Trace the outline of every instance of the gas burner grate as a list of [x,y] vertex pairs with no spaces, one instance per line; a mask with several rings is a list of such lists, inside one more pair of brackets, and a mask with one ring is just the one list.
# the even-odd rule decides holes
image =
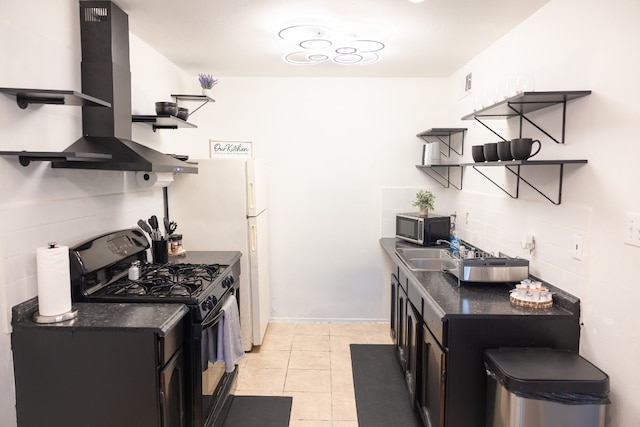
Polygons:
[[211,283],[219,276],[221,269],[219,264],[146,264],[141,267],[140,277],[137,281],[125,278],[108,286],[103,294],[110,295],[135,296],[172,297],[189,297],[198,294],[202,288]]

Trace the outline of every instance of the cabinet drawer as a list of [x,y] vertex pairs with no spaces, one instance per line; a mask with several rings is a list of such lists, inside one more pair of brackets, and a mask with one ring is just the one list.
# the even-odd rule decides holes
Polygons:
[[170,330],[163,336],[158,337],[159,360],[160,366],[166,365],[176,352],[183,344],[184,331],[183,330],[183,320],[179,321],[175,327]]
[[423,321],[438,342],[443,348],[446,347],[446,343],[444,341],[444,324],[442,316],[439,314],[439,310],[436,309],[434,303],[428,298],[423,298],[423,306],[422,315]]

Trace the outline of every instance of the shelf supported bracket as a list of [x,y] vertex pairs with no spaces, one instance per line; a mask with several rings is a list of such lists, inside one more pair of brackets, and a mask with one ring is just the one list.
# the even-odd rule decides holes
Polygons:
[[473,119],[497,136],[503,141],[507,141],[507,140],[482,121],[476,116]]
[[[456,166],[442,164],[442,165],[421,166],[421,165],[416,166],[417,168],[440,184],[442,187],[447,188],[453,187],[458,190],[462,190],[462,168],[460,168],[459,184],[454,183],[451,177],[451,168]],[[443,174],[434,168],[441,168],[446,167],[446,174]]]
[[564,169],[564,164],[557,164],[558,168],[558,191],[556,199],[553,199],[543,192],[530,182],[523,178],[521,172],[521,165],[513,166],[505,165],[505,169],[512,173],[516,178],[516,183],[515,194],[511,193],[501,185],[497,183],[475,166],[472,167],[490,182],[512,198],[515,199],[519,198],[520,181],[521,181],[546,199],[555,205],[560,205],[562,198],[563,175]]
[[64,97],[57,98],[47,97],[35,97],[31,96],[17,95],[16,98],[16,102],[20,109],[26,109],[29,104],[41,104],[64,105],[65,103]]
[[566,110],[566,105],[567,101],[565,100],[558,103],[562,104],[562,123],[561,138],[562,139],[558,140],[549,133],[543,129],[522,113],[513,107],[512,103],[508,103],[508,107],[517,114],[520,118],[519,137],[522,137],[523,119],[540,131],[553,141],[558,144],[564,144],[565,136]]
[[[428,143],[432,143],[436,141],[429,141],[428,137],[434,137],[445,146],[447,147],[447,151],[440,150],[440,153],[446,157],[450,157],[452,151],[458,155],[462,156],[464,152],[464,143],[466,128],[462,129],[445,129],[435,129],[430,134],[429,131],[416,135]],[[452,136],[459,133],[461,134],[460,151],[456,150],[453,146],[451,140]]]

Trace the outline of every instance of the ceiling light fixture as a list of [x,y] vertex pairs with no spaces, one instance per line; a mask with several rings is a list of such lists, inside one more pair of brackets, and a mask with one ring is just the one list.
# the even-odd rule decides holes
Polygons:
[[378,53],[386,46],[380,41],[365,39],[360,39],[353,33],[346,31],[337,31],[325,26],[311,25],[297,25],[282,29],[278,34],[281,39],[290,42],[293,52],[286,53],[283,57],[284,61],[296,65],[309,65],[321,63],[330,60],[337,64],[348,65],[364,65],[376,62],[381,58]]

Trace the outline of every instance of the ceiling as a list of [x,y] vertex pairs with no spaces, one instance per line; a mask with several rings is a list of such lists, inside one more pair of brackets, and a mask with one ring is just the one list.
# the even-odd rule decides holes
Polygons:
[[[188,73],[207,73],[215,76],[240,77],[448,77],[466,63],[549,1],[545,0],[426,0],[419,4],[405,0],[114,0],[129,16],[130,31]],[[360,38],[380,41],[386,46],[380,53],[380,61],[366,65],[343,65],[328,61],[310,65],[294,65],[283,62],[283,57],[288,51],[277,33],[284,28],[300,24],[325,26],[354,33]]]

